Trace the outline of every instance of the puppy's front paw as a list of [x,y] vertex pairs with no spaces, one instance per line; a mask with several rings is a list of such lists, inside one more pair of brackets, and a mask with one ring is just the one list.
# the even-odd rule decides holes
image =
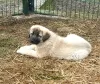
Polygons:
[[23,55],[32,55],[33,52],[34,54],[35,49],[35,45],[32,45],[28,46],[24,46],[18,49],[16,52]]
[[17,53],[21,54],[25,54],[26,52],[26,50],[21,47],[21,48],[17,50]]
[[31,45],[27,46],[27,45],[22,47],[19,49],[23,49],[26,50],[24,49],[29,50],[35,50],[36,49],[36,45]]

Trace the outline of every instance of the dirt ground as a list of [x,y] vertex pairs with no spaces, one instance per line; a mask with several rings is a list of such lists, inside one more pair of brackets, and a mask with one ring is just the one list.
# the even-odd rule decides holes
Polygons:
[[[100,40],[100,21],[82,21],[64,20],[57,19],[39,18],[32,18],[34,19],[22,20],[14,21],[10,19],[11,20],[7,20],[1,19],[0,21],[2,21],[0,24],[0,84],[100,84]],[[35,24],[39,24],[44,26],[48,28],[56,33],[60,35],[65,36],[69,33],[73,33],[77,34],[81,36],[90,42],[93,48],[91,53],[87,58],[80,61],[76,61],[60,60],[56,58],[47,57],[40,59],[27,57],[27,56],[16,54],[16,50],[20,47],[25,45],[29,45],[30,44],[28,41],[28,32],[30,27]]]

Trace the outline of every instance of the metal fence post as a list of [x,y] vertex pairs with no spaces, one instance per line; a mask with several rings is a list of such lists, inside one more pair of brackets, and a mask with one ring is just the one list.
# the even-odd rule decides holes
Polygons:
[[34,12],[34,0],[28,0],[29,11],[32,12]]
[[28,2],[28,0],[22,0],[23,2],[23,13],[26,15],[30,14],[29,13]]

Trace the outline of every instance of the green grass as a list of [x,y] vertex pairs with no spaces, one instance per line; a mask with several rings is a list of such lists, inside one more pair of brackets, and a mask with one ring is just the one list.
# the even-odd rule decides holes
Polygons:
[[93,1],[98,2],[100,1],[98,0],[84,0],[82,1],[91,2],[95,2]]
[[1,39],[0,40],[0,47],[5,47],[6,48],[7,47],[11,49],[13,49],[18,46],[17,44],[17,40],[14,39],[14,37],[7,37],[9,38]]
[[55,0],[46,0],[44,4],[39,8],[41,9],[50,10],[54,10],[54,3],[53,5],[54,1]]
[[0,54],[1,52],[0,57],[4,57],[8,55],[9,53],[10,55],[10,51],[11,52],[17,48],[18,46],[18,41],[19,40],[15,39],[16,38],[12,36],[10,37],[2,38],[4,37],[0,38]]

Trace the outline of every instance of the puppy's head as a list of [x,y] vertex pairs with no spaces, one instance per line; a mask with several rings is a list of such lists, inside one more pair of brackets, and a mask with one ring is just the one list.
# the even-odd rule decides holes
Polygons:
[[44,27],[39,25],[35,25],[31,27],[30,30],[29,39],[30,37],[30,42],[33,44],[38,44],[46,41],[50,38],[50,34],[48,33],[48,29],[47,29]]

